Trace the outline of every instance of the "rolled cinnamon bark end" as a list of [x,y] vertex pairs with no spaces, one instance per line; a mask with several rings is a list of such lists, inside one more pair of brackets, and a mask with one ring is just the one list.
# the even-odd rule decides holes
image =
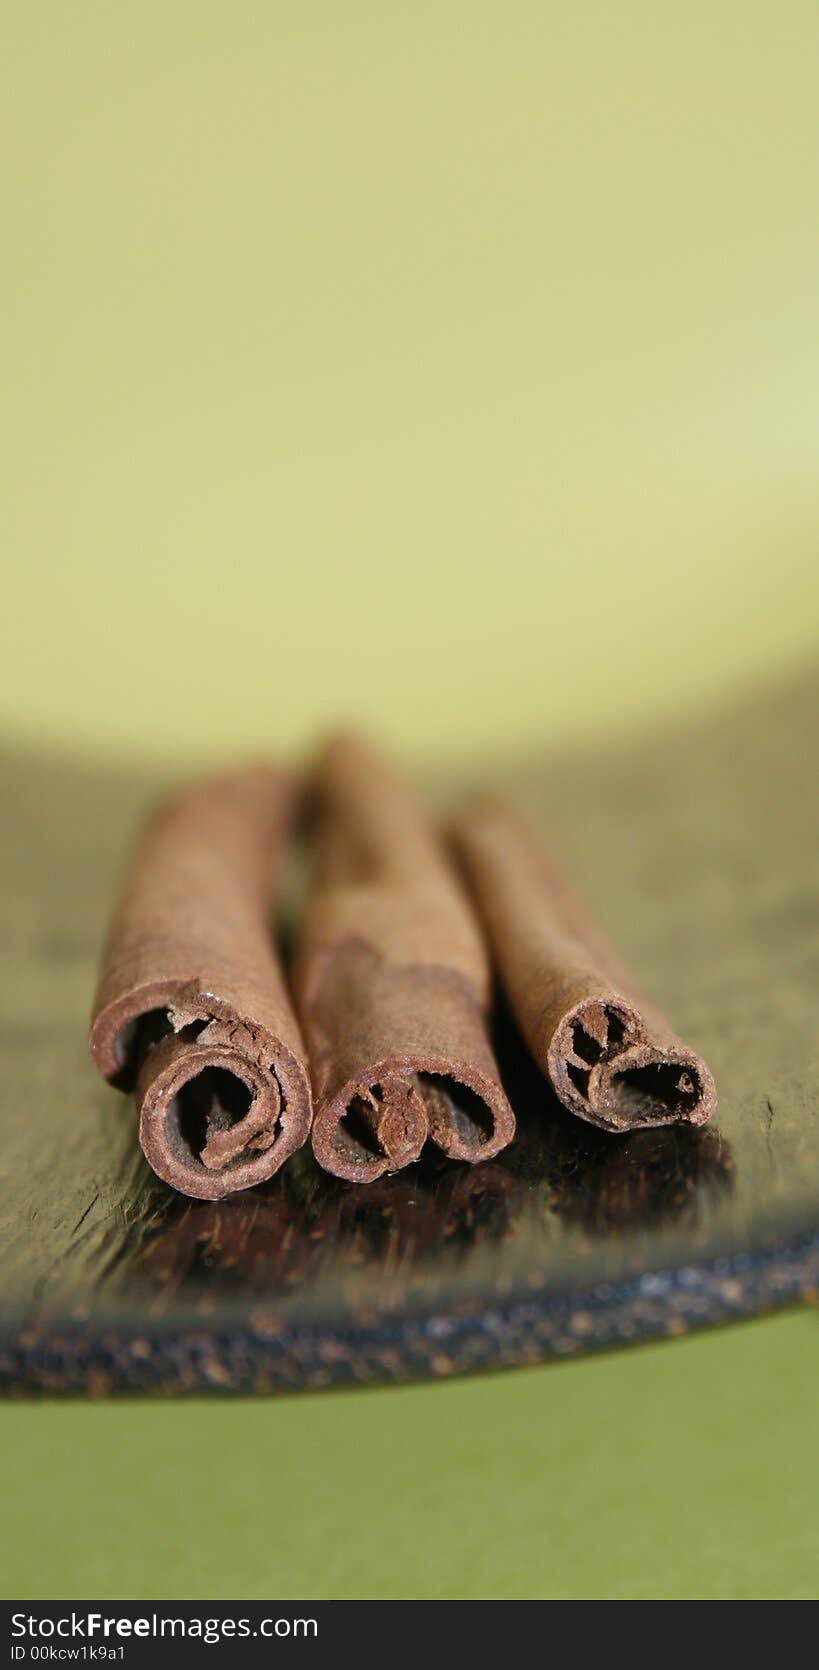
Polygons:
[[370,1182],[387,1173],[398,1171],[418,1158],[429,1133],[425,1106],[413,1077],[394,1065],[384,1063],[346,1086],[340,1096],[322,1110],[322,1116],[313,1132],[313,1148],[319,1162],[326,1170],[349,1181]]
[[490,981],[488,957],[470,907],[439,839],[403,781],[374,753],[356,738],[341,738],[328,747],[315,772],[317,857],[295,973],[297,1007],[309,1048],[315,1105],[312,1138],[315,1155],[325,1169],[348,1180],[368,1183],[417,1159],[427,1136],[453,1158],[477,1162],[494,1156],[511,1141],[515,1126],[490,1043],[488,1028]]
[[287,780],[264,766],[192,788],[161,808],[146,830],[134,856],[107,941],[90,1032],[90,1054],[102,1075],[123,1089],[135,1089],[142,1149],[156,1173],[179,1191],[196,1198],[217,1199],[268,1179],[308,1137],[311,1114],[310,1091],[302,1041],[272,942],[269,921],[272,882],[280,860],[293,796]]
[[530,1051],[567,1109],[611,1133],[678,1123],[703,1125],[716,1109],[716,1088],[707,1064],[672,1033],[663,1019],[639,997],[627,972],[526,825],[502,805],[484,804],[466,810],[451,826],[451,837],[488,935],[508,1001]]
[[704,1062],[664,1030],[652,1034],[647,1018],[614,991],[606,999],[590,998],[572,1008],[556,1026],[547,1054],[547,1072],[557,1093],[568,1108],[592,1122],[614,1132],[631,1130],[641,1126],[681,1123],[704,1124],[717,1106],[713,1080]]

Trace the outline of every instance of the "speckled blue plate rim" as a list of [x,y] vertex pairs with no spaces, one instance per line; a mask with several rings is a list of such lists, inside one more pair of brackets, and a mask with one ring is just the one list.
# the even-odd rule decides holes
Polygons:
[[431,1308],[427,1314],[377,1317],[358,1321],[352,1316],[292,1327],[249,1315],[232,1325],[209,1326],[203,1319],[155,1318],[150,1329],[122,1320],[67,1321],[58,1327],[52,1317],[7,1330],[0,1340],[0,1390],[7,1395],[255,1395],[428,1380],[535,1364],[665,1338],[760,1315],[790,1305],[819,1300],[819,1232],[782,1246],[744,1251],[665,1271],[649,1272],[621,1283],[600,1283],[568,1295],[543,1292],[493,1303],[486,1294],[480,1307],[460,1312],[451,1305]]

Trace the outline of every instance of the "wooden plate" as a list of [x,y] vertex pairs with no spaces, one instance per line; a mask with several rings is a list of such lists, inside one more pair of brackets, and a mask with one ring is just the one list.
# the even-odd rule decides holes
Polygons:
[[[451,1166],[432,1154],[395,1179],[363,1189],[329,1179],[304,1152],[267,1187],[222,1204],[186,1202],[152,1177],[137,1148],[133,1104],[97,1080],[86,1058],[85,1029],[102,929],[125,847],[158,782],[57,759],[7,754],[2,843],[3,940],[0,1380],[11,1392],[267,1391],[434,1376],[538,1361],[726,1321],[794,1301],[819,1287],[819,1067],[815,1050],[818,925],[815,793],[819,681],[806,677],[717,715],[634,743],[506,765],[487,774],[529,804],[652,996],[713,1067],[721,1100],[715,1128],[605,1137],[562,1113],[502,1021],[498,1040],[521,1133],[511,1152],[479,1169]],[[453,794],[465,786],[463,773],[436,788]]]

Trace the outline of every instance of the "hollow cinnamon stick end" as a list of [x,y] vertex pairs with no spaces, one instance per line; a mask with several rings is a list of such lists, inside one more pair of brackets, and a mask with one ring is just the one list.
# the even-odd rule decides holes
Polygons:
[[432,1056],[409,1056],[381,1064],[369,1078],[351,1081],[331,1103],[316,1110],[312,1136],[314,1154],[324,1169],[351,1182],[369,1183],[418,1159],[427,1136],[451,1159],[476,1163],[492,1158],[511,1142],[515,1132],[514,1114],[499,1083],[467,1065]]
[[514,1138],[516,1125],[514,1114],[499,1082],[462,1063],[434,1063],[429,1071],[419,1071],[418,1079],[428,1114],[431,1140],[451,1159],[476,1164],[493,1158],[509,1145]]
[[681,1044],[658,1042],[649,1037],[647,1042],[637,1044],[602,1071],[600,1077],[601,1100],[609,1113],[613,1129],[626,1131],[649,1125],[687,1124],[698,1127],[707,1123],[714,1114],[717,1104],[716,1086],[712,1074],[703,1059]]
[[315,1156],[325,1170],[347,1181],[366,1183],[401,1169],[418,1158],[428,1135],[428,1120],[424,1102],[411,1074],[384,1065],[370,1075],[352,1081],[328,1104],[317,1109],[313,1126],[312,1140]]
[[95,1001],[90,1027],[88,1044],[91,1061],[103,1078],[121,1090],[134,1089],[140,1055],[139,1037],[152,1018],[165,1022],[169,1009],[179,993],[178,981],[160,980],[127,988],[108,999],[102,986]]
[[145,1057],[137,1083],[140,1146],[153,1170],[172,1187],[193,1198],[216,1200],[268,1180],[306,1139],[310,1121],[310,1098],[306,1075],[298,1062],[279,1050],[273,1070],[224,1043],[190,1039],[188,1028],[162,1039]]
[[548,1049],[547,1071],[557,1095],[572,1112],[607,1131],[618,1133],[645,1127],[686,1123],[700,1127],[710,1119],[717,1106],[716,1087],[709,1069],[702,1059],[670,1035],[653,1035],[638,1010],[618,995],[586,998],[573,1006],[558,1024]]

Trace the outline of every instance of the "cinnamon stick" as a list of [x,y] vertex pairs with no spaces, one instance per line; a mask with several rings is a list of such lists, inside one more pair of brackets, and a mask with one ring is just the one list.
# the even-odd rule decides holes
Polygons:
[[329,745],[315,773],[317,858],[295,973],[297,1007],[309,1049],[315,1108],[312,1138],[315,1155],[325,1169],[343,1178],[367,1183],[416,1159],[428,1137],[452,1158],[475,1162],[494,1156],[511,1141],[515,1126],[489,1039],[490,967],[479,929],[440,840],[402,779],[360,740],[344,737]]
[[611,1133],[676,1123],[705,1124],[717,1105],[713,1078],[703,1059],[679,1040],[658,1013],[640,997],[630,975],[527,826],[503,805],[483,804],[464,811],[451,827],[452,838],[489,938],[508,1002],[532,1056],[567,1109]]
[[270,935],[271,884],[279,864],[293,795],[287,780],[268,767],[255,767],[189,789],[165,804],[150,821],[133,857],[103,955],[89,1038],[91,1058],[104,1077],[124,1089],[134,1088],[139,1111],[139,1139],[147,1160],[160,1177],[185,1195],[216,1200],[269,1178],[308,1136],[311,1113],[310,1091],[303,1046]]

